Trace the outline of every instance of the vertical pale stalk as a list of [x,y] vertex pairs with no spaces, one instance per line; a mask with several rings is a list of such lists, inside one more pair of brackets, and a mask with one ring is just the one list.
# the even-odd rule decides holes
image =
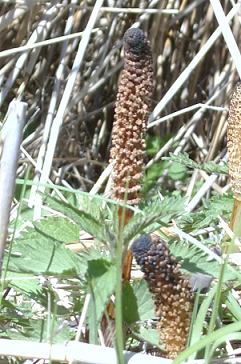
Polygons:
[[6,239],[7,237],[9,219],[15,184],[16,172],[18,164],[20,143],[22,139],[22,134],[25,121],[25,115],[27,108],[27,104],[19,101],[12,101],[9,106],[7,119],[2,131],[1,137],[3,137],[1,158],[0,169],[0,273],[1,271]]

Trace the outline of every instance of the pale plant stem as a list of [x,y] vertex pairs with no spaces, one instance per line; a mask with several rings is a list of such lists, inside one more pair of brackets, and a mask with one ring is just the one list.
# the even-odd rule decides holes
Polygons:
[[[39,181],[41,170],[43,166],[44,158],[46,152],[48,139],[51,129],[53,117],[56,108],[62,75],[63,75],[65,64],[64,60],[66,55],[68,44],[68,40],[65,40],[61,51],[60,60],[58,68],[56,72],[55,84],[49,106],[48,113],[46,119],[42,141],[39,151],[34,179],[35,183]],[[37,186],[35,184],[31,189],[29,206],[32,207],[36,198],[36,205],[34,209],[34,219],[38,219],[41,215],[41,207],[39,207],[41,204],[41,197],[36,195],[37,190]],[[65,35],[69,35],[73,24],[74,16],[73,10],[71,10],[68,19],[66,23],[65,31]],[[76,3],[76,0],[72,0],[73,3]]]
[[36,4],[36,0],[25,0],[21,5],[10,10],[6,13],[0,17],[0,32],[4,29],[15,20],[18,18],[19,18],[25,14],[28,11]]
[[[9,106],[8,114],[6,122],[3,128],[5,129],[1,134],[6,136],[2,142],[3,147],[1,155],[0,174],[0,249],[0,271],[1,273],[5,246],[8,230],[8,226],[11,207],[14,192],[15,184],[16,172],[18,164],[20,143],[21,143],[27,108],[27,104],[19,101],[12,101]],[[14,130],[14,133],[11,131]]]
[[236,67],[236,69],[239,75],[239,76],[241,80],[241,57],[239,49],[232,32],[228,23],[228,21],[225,15],[222,7],[219,0],[210,0],[211,3],[217,20],[228,48],[230,52]]
[[[40,183],[45,183],[49,176],[52,164],[52,162],[57,142],[60,129],[62,125],[64,114],[70,98],[78,71],[83,61],[85,52],[89,41],[90,35],[95,23],[99,13],[99,10],[104,0],[97,0],[94,8],[87,25],[82,38],[80,42],[79,46],[67,84],[65,88],[64,93],[59,106],[56,117],[54,118],[47,149],[44,163],[43,168],[43,173],[40,179]],[[44,192],[44,188],[42,186],[39,191]]]
[[[2,89],[0,93],[0,106],[1,106],[6,97],[8,93],[18,76],[20,72],[20,71],[28,59],[29,51],[25,51],[18,59],[14,68]],[[46,34],[46,30],[48,26],[54,17],[56,13],[57,9],[55,8],[55,4],[56,4],[58,0],[55,0],[52,4],[50,9],[48,9],[45,15],[31,36],[28,42],[28,44],[34,44],[37,40],[42,38],[44,33],[45,34]]]
[[[220,35],[221,33],[221,29],[219,26],[201,49],[190,63],[181,74],[178,78],[169,89],[162,99],[155,108],[152,113],[149,119],[149,128],[154,126],[158,124],[158,122],[154,120],[160,113],[166,105],[173,97],[186,80],[188,79],[192,72],[204,56],[212,46]],[[240,4],[238,2],[232,9],[228,14],[226,18],[227,22],[231,20],[240,8]]]
[[[2,58],[19,53],[41,47],[49,46],[50,45],[59,43],[78,38],[82,37],[84,32],[78,32],[71,34],[62,36],[47,40],[37,42],[33,44],[27,44],[27,45],[9,49],[10,50],[2,51],[0,53],[0,58]],[[93,29],[92,32],[93,33],[97,32],[98,29]]]

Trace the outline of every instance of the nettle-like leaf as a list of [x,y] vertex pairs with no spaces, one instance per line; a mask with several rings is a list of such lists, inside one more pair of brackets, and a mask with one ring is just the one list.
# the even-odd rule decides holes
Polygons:
[[[78,267],[78,261],[76,258],[76,254],[65,248],[64,244],[60,244],[61,235],[57,241],[54,237],[56,233],[55,227],[53,225],[53,234],[51,234],[51,229],[49,229],[48,234],[43,231],[42,232],[41,221],[37,224],[38,228],[28,228],[27,231],[22,232],[20,236],[14,240],[11,253],[10,261],[8,267],[8,271],[19,273],[30,273],[38,275],[40,274],[63,275],[77,275],[79,270]],[[7,257],[5,255],[4,264],[4,269],[6,266]],[[68,222],[73,226],[72,222]]]
[[80,230],[77,224],[74,223],[68,219],[64,217],[58,217],[53,216],[45,218],[44,218],[39,221],[33,223],[34,226],[36,231],[38,231],[43,235],[47,235],[45,236],[50,237],[61,243],[65,243],[78,242],[79,240],[79,232]]
[[[221,266],[218,260],[210,259],[210,256],[208,254],[197,247],[186,242],[182,241],[171,241],[170,244],[170,251],[176,258],[177,262],[182,261],[181,269],[186,272],[190,274],[191,273],[201,273],[213,276],[215,278],[219,278]],[[233,271],[227,265],[227,269],[224,276],[224,280],[231,280],[237,278]]]
[[122,292],[122,307],[123,321],[129,325],[141,319],[138,312],[138,308],[137,299],[133,291],[133,288],[128,281],[127,281],[123,287]]
[[86,272],[86,277],[92,292],[94,301],[95,312],[92,312],[93,306],[89,309],[88,313],[89,321],[92,315],[96,317],[96,323],[99,323],[103,315],[104,311],[111,296],[114,293],[116,285],[116,265],[112,263],[112,265],[109,261],[102,259],[95,260],[88,260],[88,268]]
[[9,287],[13,288],[16,292],[25,294],[26,295],[31,298],[35,295],[36,295],[40,292],[41,288],[39,284],[39,280],[37,277],[30,274],[19,273],[13,272],[8,272],[7,275],[6,279],[7,277],[6,285]]
[[152,295],[149,290],[148,285],[145,279],[142,279],[140,282],[136,281],[133,282],[133,292],[137,300],[138,311],[140,320],[146,320],[155,318],[154,304],[152,299]]
[[226,195],[215,197],[209,200],[202,199],[202,206],[200,210],[194,213],[191,213],[187,215],[183,215],[181,218],[176,221],[179,227],[186,231],[186,232],[190,232],[194,233],[201,229],[218,224],[219,220],[218,216],[221,216],[228,221],[230,220],[230,216],[232,211],[233,203],[233,196],[231,192]]
[[183,154],[179,152],[176,156],[174,153],[170,153],[170,157],[162,157],[163,160],[168,160],[182,164],[191,169],[199,169],[204,171],[208,173],[223,174],[229,175],[229,171],[228,164],[224,161],[223,160],[222,165],[218,165],[214,162],[212,161],[207,163],[201,164],[197,163],[190,159],[187,153],[183,153]]
[[92,248],[88,251],[81,251],[80,254],[78,254],[77,258],[81,267],[81,274],[86,274],[88,267],[88,262],[92,260],[98,260],[100,259],[106,261],[110,263],[112,262],[112,257],[108,254],[106,250],[103,250],[98,247],[90,247]]
[[139,213],[135,214],[128,224],[124,227],[123,238],[124,244],[126,244],[131,240],[137,235],[143,233],[147,234],[152,232],[161,226],[165,226],[172,218],[176,218],[184,213],[185,207],[186,197],[183,198],[179,197],[164,197],[166,198],[162,201],[158,199],[157,201],[147,206]]
[[122,294],[122,300],[123,320],[129,325],[134,323],[137,321],[142,320],[142,321],[155,318],[154,305],[152,295],[149,291],[147,283],[143,278],[140,282],[134,281],[132,287],[128,281],[123,287]]
[[54,209],[67,217],[75,223],[81,229],[87,232],[100,241],[105,242],[105,235],[103,232],[103,218],[100,207],[90,200],[89,196],[81,196],[81,204],[80,209],[77,208],[68,203],[64,202],[59,199],[54,197],[46,196],[45,201],[47,203]]

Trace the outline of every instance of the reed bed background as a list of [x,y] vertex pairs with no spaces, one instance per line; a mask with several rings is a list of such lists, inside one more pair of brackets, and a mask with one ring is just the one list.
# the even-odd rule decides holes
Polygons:
[[[159,136],[163,148],[147,164],[147,168],[170,151],[175,151],[172,140],[166,145],[167,136],[172,136],[178,151],[187,152],[191,158],[201,162],[213,160],[217,162],[226,154],[226,143],[227,113],[231,91],[239,78],[228,45],[220,34],[203,57],[199,57],[200,50],[207,44],[218,25],[211,3],[207,1],[162,1],[85,2],[45,2],[37,1],[19,2],[2,1],[0,10],[1,50],[0,56],[1,72],[1,92],[0,96],[1,114],[3,119],[10,102],[15,98],[28,102],[27,121],[24,131],[23,147],[33,161],[23,152],[20,157],[18,175],[23,176],[29,162],[36,181],[47,182],[48,177],[54,182],[90,191],[108,164],[114,107],[119,75],[123,65],[122,38],[125,31],[134,24],[141,27],[147,34],[152,46],[154,62],[154,78],[153,112],[149,125],[148,131],[151,136]],[[237,14],[233,19],[231,25],[233,35],[238,45],[240,40],[240,22]],[[226,14],[234,7],[229,0],[221,3]],[[196,66],[189,69],[190,64],[196,57]],[[105,188],[105,182],[98,187],[102,193]],[[179,79],[184,75],[184,80]]]
[[[1,0],[0,5],[0,119],[3,123],[10,103],[15,99],[26,102],[28,106],[16,178],[24,178],[28,172],[32,181],[41,183],[39,188],[35,184],[29,192],[28,205],[33,207],[35,220],[41,217],[42,196],[37,191],[44,192],[46,182],[78,190],[111,197],[109,177],[111,172],[109,157],[115,103],[119,77],[123,64],[123,35],[130,26],[140,27],[149,38],[153,52],[154,70],[154,92],[152,100],[152,110],[147,131],[146,184],[143,194],[147,200],[157,189],[179,192],[189,198],[186,212],[193,212],[203,197],[209,198],[215,193],[221,195],[230,189],[228,176],[212,176],[201,170],[187,171],[185,178],[168,178],[169,164],[161,165],[161,158],[173,153],[186,152],[191,159],[199,163],[227,161],[227,122],[229,102],[233,88],[239,79],[241,60],[239,52],[240,42],[240,6],[229,0],[216,1],[200,0],[167,1],[163,0],[125,0],[69,1]],[[224,14],[229,18],[230,30],[223,20]]]

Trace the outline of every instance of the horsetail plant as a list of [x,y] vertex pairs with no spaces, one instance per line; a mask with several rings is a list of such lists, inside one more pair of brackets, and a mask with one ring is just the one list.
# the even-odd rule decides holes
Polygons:
[[[112,138],[112,147],[110,153],[110,162],[112,165],[112,181],[113,199],[119,202],[130,206],[134,206],[139,203],[140,199],[138,194],[141,187],[140,180],[143,174],[144,154],[145,143],[144,138],[151,109],[151,103],[150,99],[153,89],[153,64],[151,47],[149,42],[141,29],[131,28],[124,33],[124,68],[121,73],[120,82],[118,89],[116,102]],[[110,300],[107,310],[109,318],[109,324],[107,325],[107,319],[104,315],[102,322],[102,329],[104,333],[105,345],[112,346],[113,336],[110,331],[115,319],[115,311]],[[122,269],[122,280],[123,284],[130,279],[132,259],[132,253],[131,249],[123,256]],[[119,206],[118,211],[119,229],[120,235],[122,229],[129,221],[133,215],[133,210]],[[116,290],[116,302],[118,294]]]
[[183,274],[180,270],[181,265],[177,263],[175,257],[171,255],[168,247],[162,239],[154,234],[144,235],[135,240],[132,246],[132,251],[137,263],[141,268],[150,291],[153,295],[156,316],[158,320],[159,343],[163,344],[168,358],[173,359],[186,348],[193,309],[193,296],[190,285],[189,278]]
[[[135,206],[140,200],[138,193],[141,187],[140,180],[143,174],[144,156],[145,142],[143,138],[146,132],[147,124],[151,109],[151,103],[150,98],[153,91],[153,66],[152,53],[149,41],[141,30],[136,28],[129,28],[124,35],[124,68],[121,74],[120,83],[118,89],[114,120],[112,142],[112,146],[110,154],[110,162],[113,166],[112,175],[112,181],[113,199],[131,206]],[[129,280],[130,276],[132,257],[131,250],[129,250],[123,263],[123,281]],[[119,228],[121,228],[122,215],[125,214],[123,226],[127,224],[133,215],[133,211],[130,209],[123,210],[120,206],[118,212],[119,224]]]
[[229,156],[229,169],[230,179],[234,196],[234,203],[230,223],[230,228],[234,233],[236,237],[241,237],[241,81],[236,86],[233,92],[230,103],[229,112],[228,124],[227,141],[227,145]]

